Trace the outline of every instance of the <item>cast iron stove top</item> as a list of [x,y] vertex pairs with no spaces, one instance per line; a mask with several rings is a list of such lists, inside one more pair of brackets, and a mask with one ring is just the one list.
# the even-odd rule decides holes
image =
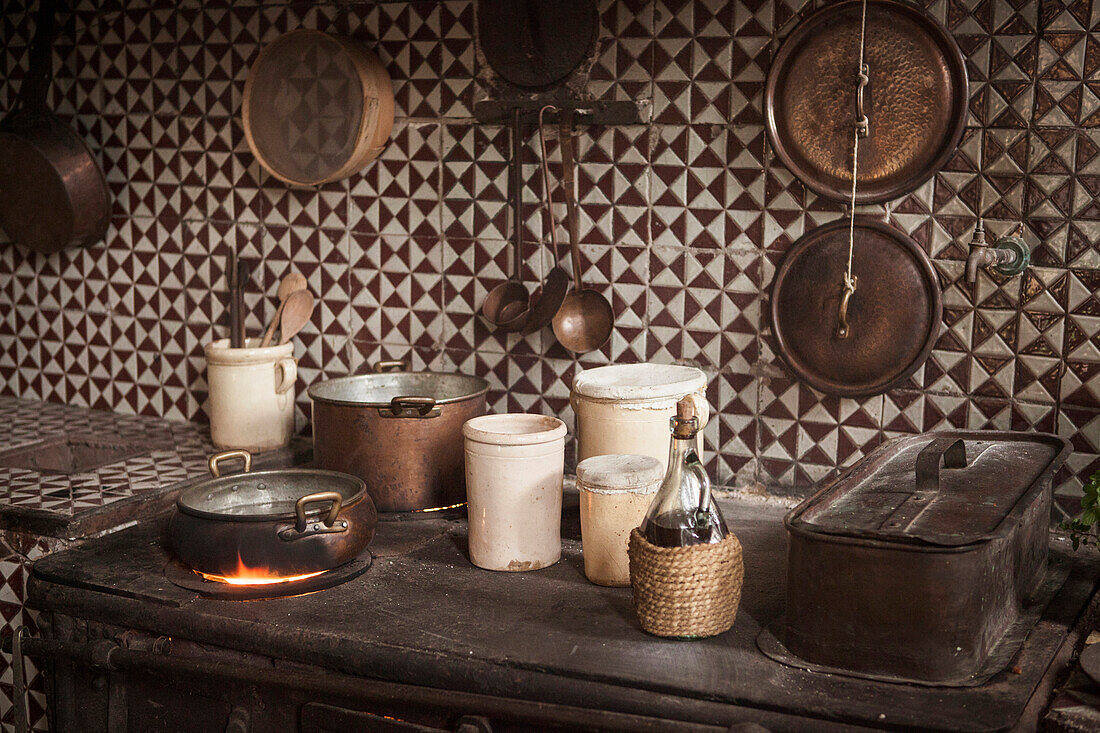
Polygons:
[[786,538],[781,519],[789,507],[772,500],[721,501],[730,527],[745,549],[746,572],[740,612],[732,630],[715,638],[688,642],[659,639],[642,633],[632,610],[630,589],[598,587],[584,579],[576,494],[566,494],[562,561],[553,567],[526,573],[495,573],[472,567],[466,556],[466,522],[452,519],[381,523],[371,549],[375,559],[371,571],[320,592],[241,604],[214,599],[171,583],[163,571],[170,559],[164,541],[166,521],[145,523],[40,559],[29,582],[29,604],[40,610],[340,672],[344,674],[456,691],[726,725],[753,719],[774,730],[867,727],[917,728],[924,730],[1001,730],[1038,716],[1049,695],[1053,677],[1070,656],[1065,650],[1082,638],[1083,615],[1100,576],[1100,561],[1094,553],[1075,555],[1071,575],[1029,635],[1008,670],[975,688],[932,688],[831,675],[790,667],[766,657],[756,646],[756,635],[784,612]]

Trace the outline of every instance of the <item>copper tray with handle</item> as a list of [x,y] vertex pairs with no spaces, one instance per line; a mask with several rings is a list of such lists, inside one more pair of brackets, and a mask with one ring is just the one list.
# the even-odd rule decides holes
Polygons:
[[[942,298],[939,282],[928,255],[913,239],[881,221],[857,218],[854,230],[853,271],[859,285],[849,299],[844,297],[843,280],[848,259],[849,221],[841,220],[810,230],[787,250],[772,284],[770,319],[780,355],[797,377],[821,392],[848,397],[866,397],[884,392],[902,383],[926,361],[941,330]],[[837,336],[842,327],[848,329],[845,337]]]
[[[968,81],[964,58],[952,35],[924,10],[903,0],[867,0],[866,51],[869,81],[862,93],[862,110],[869,120],[868,136],[860,139],[857,204],[885,202],[913,191],[940,169],[957,148],[967,121]],[[859,109],[857,81],[862,0],[841,0],[815,12],[795,27],[779,48],[768,74],[765,91],[765,114],[769,138],[781,162],[812,190],[827,198],[847,201],[851,194],[853,132]]]

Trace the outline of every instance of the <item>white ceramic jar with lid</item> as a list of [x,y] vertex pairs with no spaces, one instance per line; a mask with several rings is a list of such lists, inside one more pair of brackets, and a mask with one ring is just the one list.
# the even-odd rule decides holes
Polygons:
[[580,517],[585,575],[591,582],[606,586],[630,586],[628,547],[630,531],[640,525],[655,494],[662,482],[664,474],[660,461],[651,456],[633,455],[600,455],[583,460],[577,467],[577,486],[580,496]]
[[620,454],[650,455],[661,461],[662,473],[667,467],[669,444],[669,419],[675,414],[677,401],[693,394],[700,428],[708,422],[709,410],[705,395],[707,380],[705,373],[694,367],[664,364],[637,363],[600,367],[581,372],[574,378],[570,400],[576,416],[578,462],[597,455]]

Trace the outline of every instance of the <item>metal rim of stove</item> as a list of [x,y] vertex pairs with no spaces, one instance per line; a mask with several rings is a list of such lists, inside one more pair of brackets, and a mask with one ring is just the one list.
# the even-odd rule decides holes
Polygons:
[[164,567],[163,572],[166,578],[175,585],[208,598],[219,600],[260,600],[290,597],[313,593],[340,585],[364,574],[372,566],[373,556],[368,550],[347,563],[301,580],[267,584],[247,585],[236,585],[204,579],[192,569],[175,559],[170,560]]

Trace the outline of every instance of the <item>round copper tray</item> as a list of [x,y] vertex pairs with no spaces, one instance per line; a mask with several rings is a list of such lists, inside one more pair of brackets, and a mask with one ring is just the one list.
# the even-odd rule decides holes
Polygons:
[[856,220],[853,268],[858,284],[848,308],[849,336],[843,339],[836,337],[848,248],[848,220],[842,220],[811,230],[791,246],[778,269],[771,291],[771,323],[782,358],[798,378],[823,393],[849,397],[865,397],[881,393],[906,380],[927,358],[940,331],[942,301],[938,279],[927,255],[913,239],[880,221]]
[[[868,0],[865,57],[871,71],[864,102],[869,124],[869,136],[860,140],[857,202],[873,203],[891,200],[916,189],[942,167],[958,145],[965,128],[968,100],[968,81],[964,58],[953,37],[923,9],[899,0]],[[818,11],[799,24],[782,43],[770,68],[765,89],[765,112],[769,137],[782,163],[811,189],[828,198],[848,201],[851,193],[851,158],[855,117],[861,0],[840,0]]]

